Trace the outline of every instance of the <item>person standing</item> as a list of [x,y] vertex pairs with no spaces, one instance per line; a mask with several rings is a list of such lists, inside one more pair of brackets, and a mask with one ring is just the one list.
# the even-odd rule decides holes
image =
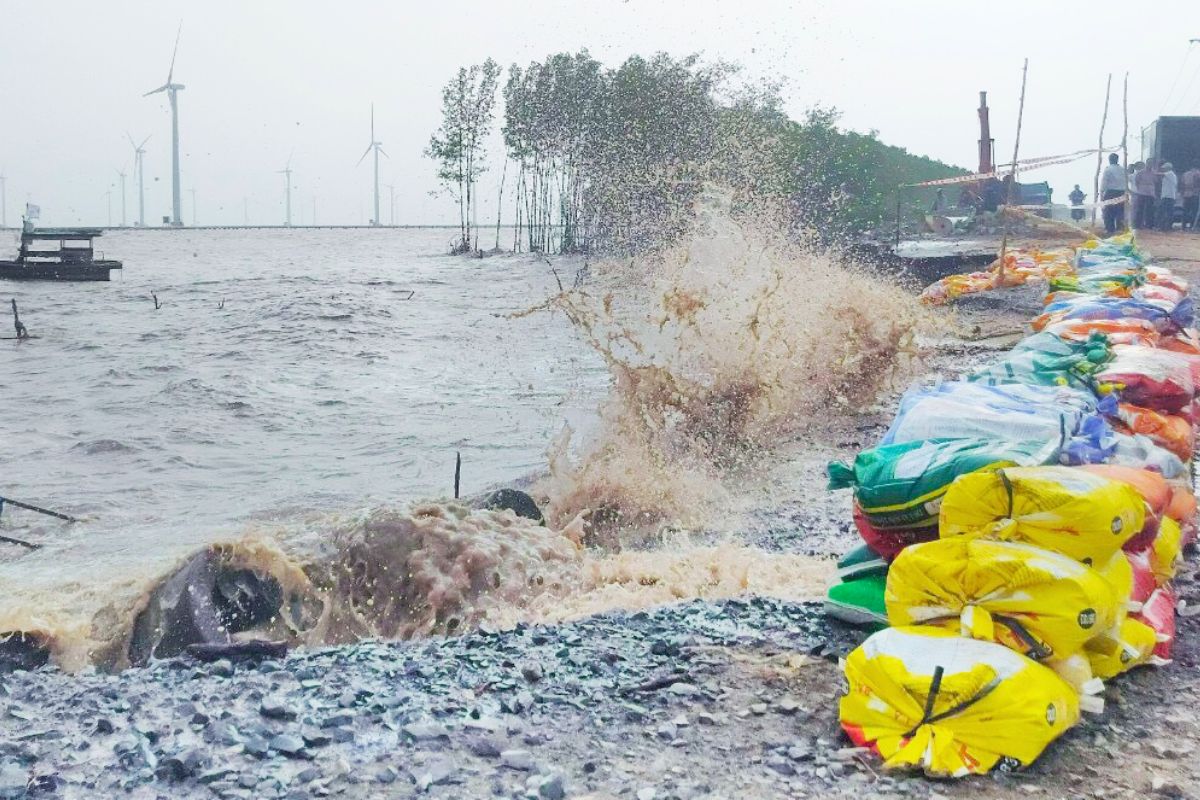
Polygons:
[[1124,196],[1128,188],[1128,174],[1126,169],[1119,164],[1119,158],[1115,152],[1109,155],[1109,163],[1104,169],[1101,179],[1101,199],[1105,201],[1122,197],[1122,202],[1104,206],[1102,212],[1106,234],[1111,235],[1125,227],[1125,207]]
[[1132,227],[1136,230],[1142,230],[1148,228],[1152,223],[1152,211],[1156,198],[1155,176],[1153,170],[1144,162],[1137,162],[1134,166],[1135,171],[1133,175],[1133,222]]
[[1162,165],[1160,194],[1157,212],[1158,229],[1164,232],[1169,232],[1173,229],[1174,219],[1174,211],[1178,194],[1178,177],[1174,171],[1172,162],[1166,162]]
[[1196,219],[1200,211],[1200,167],[1193,167],[1182,174],[1180,181],[1180,192],[1183,208],[1183,219],[1181,224],[1185,228],[1194,229],[1196,225]]
[[1071,213],[1072,220],[1078,222],[1084,220],[1085,214],[1082,204],[1086,197],[1086,194],[1081,189],[1079,184],[1075,184],[1073,191],[1068,196],[1072,206]]

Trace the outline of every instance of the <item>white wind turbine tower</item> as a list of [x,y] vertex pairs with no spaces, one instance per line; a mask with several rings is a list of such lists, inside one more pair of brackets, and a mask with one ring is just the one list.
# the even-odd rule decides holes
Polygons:
[[126,194],[126,178],[127,174],[123,168],[115,170],[120,177],[121,187],[121,228],[127,227]]
[[292,223],[291,211],[292,171],[290,167],[291,157],[290,155],[287,164],[284,170],[277,171],[277,174],[284,174],[286,177],[286,208],[285,227],[291,227]]
[[145,227],[144,198],[144,157],[145,151],[144,146],[150,137],[148,135],[139,145],[134,141],[131,135],[126,133],[131,145],[134,149],[134,166],[138,187],[138,227]]
[[181,29],[180,25],[169,71],[167,81],[164,85],[143,95],[148,96],[162,92],[167,92],[172,115],[172,214],[171,225],[177,227],[183,226],[181,214],[181,194],[179,160],[179,138],[177,92],[184,89],[185,85],[173,83],[173,70],[176,57]]
[[374,150],[374,214],[371,222],[372,226],[380,226],[379,157],[381,152],[386,158],[387,154],[382,149],[382,143],[375,140],[374,119],[374,106],[372,102],[371,109],[371,141],[366,150],[357,163],[356,167],[370,153]]

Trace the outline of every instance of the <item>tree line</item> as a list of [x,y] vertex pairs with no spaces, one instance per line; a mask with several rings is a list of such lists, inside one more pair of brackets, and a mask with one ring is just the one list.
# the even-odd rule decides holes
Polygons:
[[[785,206],[789,224],[814,229],[829,237],[850,235],[880,224],[894,213],[897,185],[961,173],[955,168],[884,144],[874,135],[839,130],[837,113],[830,109],[812,109],[802,121],[791,120],[781,111],[778,92],[769,86],[735,91],[729,87],[736,68],[726,64],[704,64],[697,57],[633,56],[614,69],[604,66],[583,49],[510,68],[501,88],[499,66],[492,60],[461,69],[443,91],[442,124],[432,137],[427,153],[437,164],[439,180],[458,203],[461,228],[457,251],[479,250],[477,179],[488,167],[486,143],[493,129],[496,93],[503,94],[501,208],[507,186],[513,226],[512,250],[550,253],[633,252],[669,241],[687,227],[694,199],[705,182],[714,180],[735,188],[747,207],[764,198]],[[496,238],[499,247],[500,217],[496,217]]]

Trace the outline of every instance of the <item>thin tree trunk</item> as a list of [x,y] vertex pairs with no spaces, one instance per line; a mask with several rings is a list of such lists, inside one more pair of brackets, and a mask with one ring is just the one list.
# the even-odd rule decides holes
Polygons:
[[502,169],[502,179],[500,185],[497,204],[497,218],[494,249],[499,251],[500,232],[502,208],[502,202],[506,176],[508,159],[505,156]]

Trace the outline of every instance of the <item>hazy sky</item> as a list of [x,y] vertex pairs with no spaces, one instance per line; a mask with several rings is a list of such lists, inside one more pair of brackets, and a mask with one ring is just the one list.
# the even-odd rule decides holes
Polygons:
[[[814,103],[840,107],[845,127],[877,130],[884,141],[967,167],[975,166],[977,92],[988,89],[998,156],[1011,156],[1022,57],[1031,59],[1022,156],[1048,155],[1096,145],[1106,72],[1115,72],[1108,142],[1120,141],[1120,79],[1130,71],[1130,134],[1161,113],[1200,114],[1200,44],[1189,49],[1188,38],[1200,35],[1195,3],[1155,1],[1152,21],[1137,24],[1124,2],[1010,2],[1002,5],[956,0],[789,2],[762,0],[503,0],[438,3],[421,0],[230,0],[122,2],[115,0],[0,0],[0,171],[7,176],[8,222],[14,225],[27,198],[42,205],[44,224],[106,223],[106,192],[112,190],[113,222],[121,222],[119,168],[128,170],[128,219],[136,207],[127,131],[139,140],[147,135],[147,223],[170,212],[170,121],[166,95],[141,96],[165,82],[177,25],[184,22],[174,78],[188,87],[180,95],[184,222],[193,218],[191,189],[195,189],[199,224],[254,222],[282,223],[285,178],[277,173],[292,155],[294,223],[311,223],[315,196],[319,223],[365,223],[371,214],[371,160],[355,165],[368,143],[370,103],[375,101],[377,134],[390,158],[381,160],[381,182],[394,184],[396,223],[455,222],[451,200],[429,196],[437,188],[433,166],[421,153],[439,121],[440,89],[458,67],[492,57],[505,65],[586,47],[606,65],[658,50],[741,62],[748,76],[783,79],[788,110],[796,117]],[[1051,180],[1061,201],[1076,181],[1090,193],[1094,161],[1027,174]],[[388,190],[384,187],[381,218],[389,220]],[[1195,18],[1195,30],[1176,27]]]

